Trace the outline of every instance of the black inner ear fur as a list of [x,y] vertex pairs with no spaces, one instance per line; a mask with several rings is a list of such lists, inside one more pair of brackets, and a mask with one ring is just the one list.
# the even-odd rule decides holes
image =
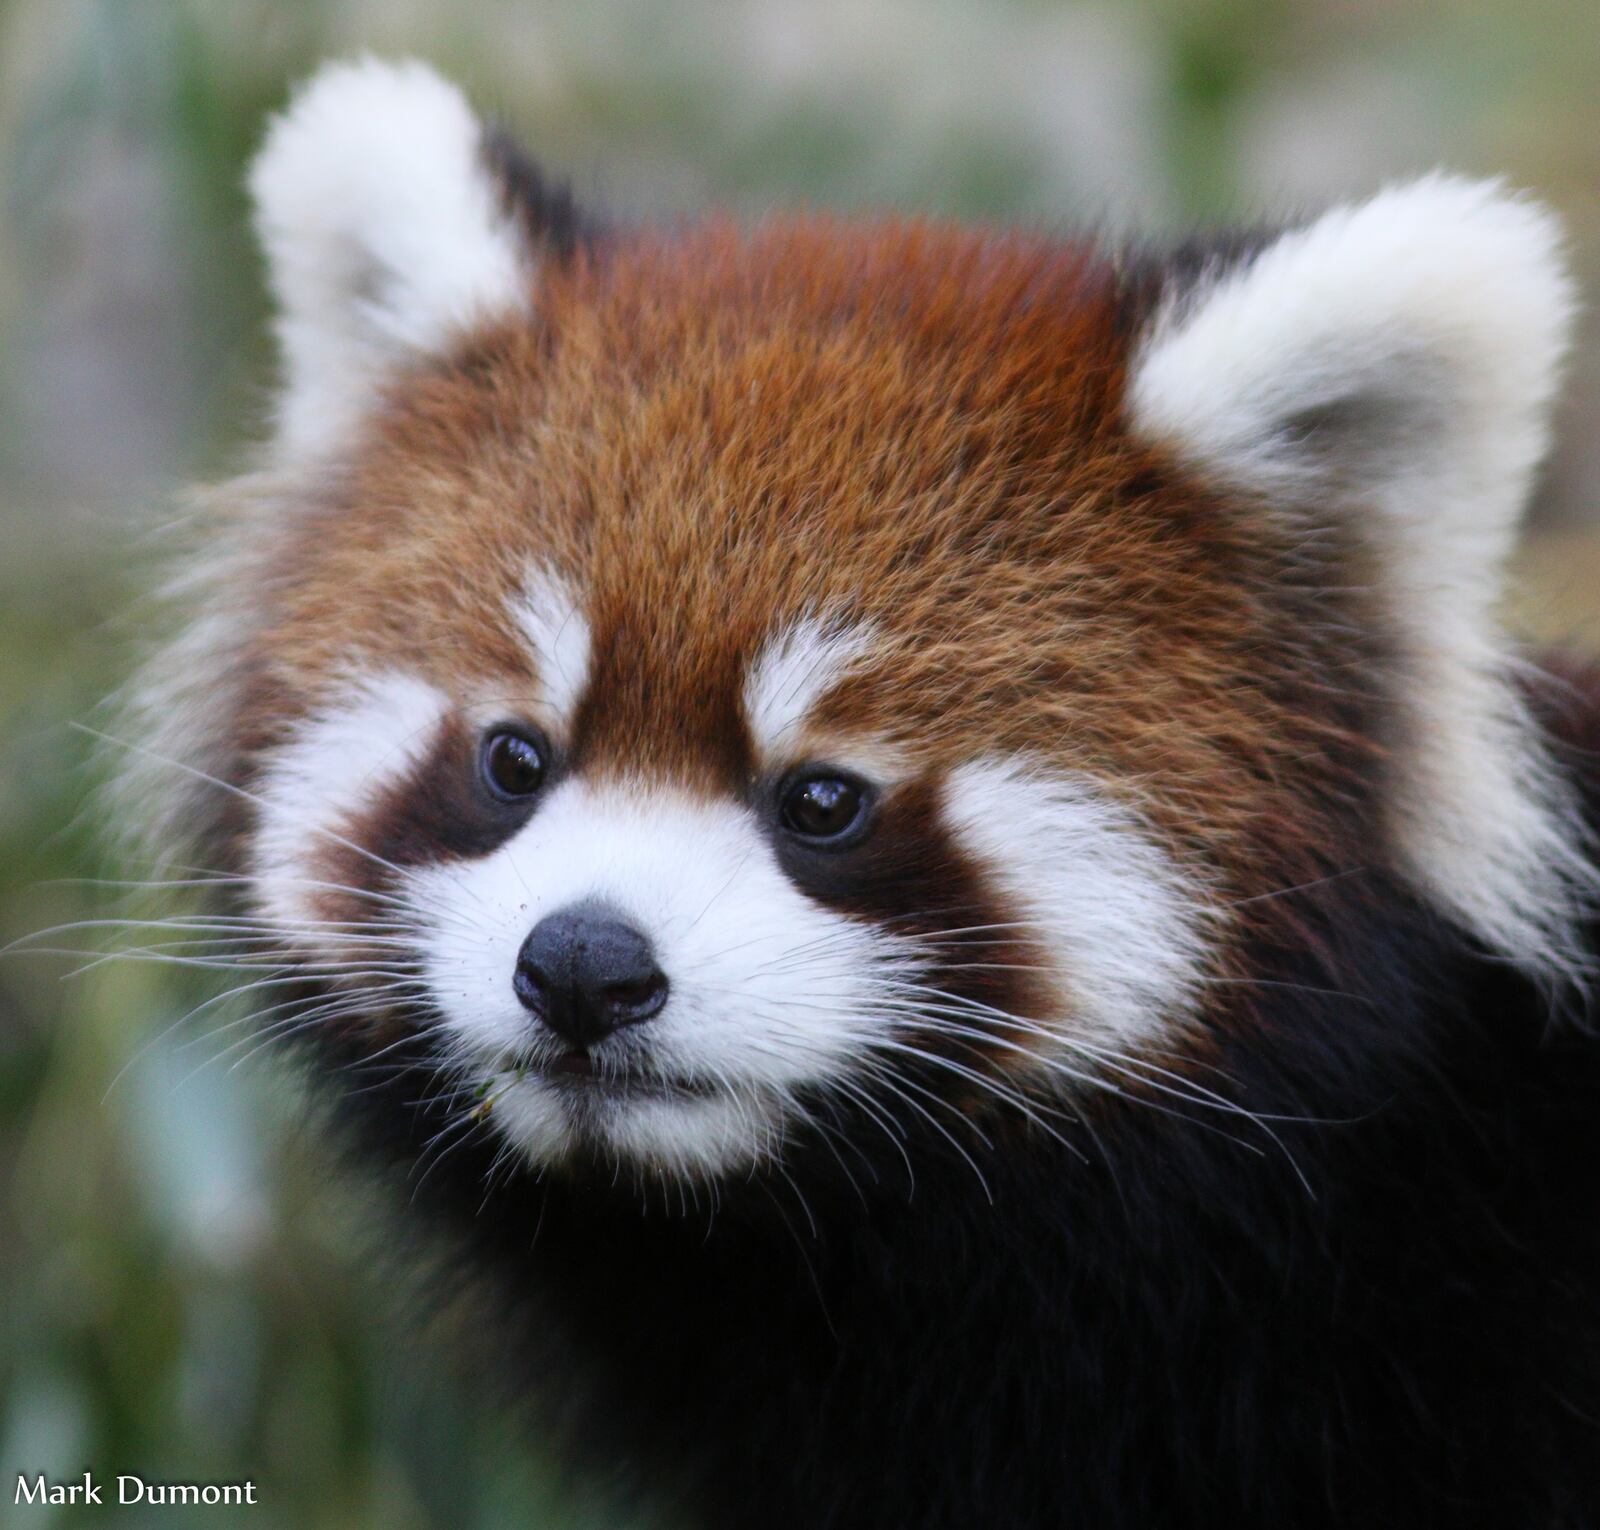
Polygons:
[[1276,425],[1273,455],[1295,464],[1298,471],[1319,490],[1355,493],[1400,477],[1446,433],[1448,410],[1439,402],[1449,385],[1446,370],[1428,357],[1395,357],[1389,362],[1387,376],[1352,380],[1342,392],[1282,416]]
[[1125,248],[1119,258],[1121,302],[1118,327],[1129,336],[1145,331],[1161,308],[1175,300],[1186,304],[1225,275],[1250,262],[1285,233],[1289,226],[1263,224],[1244,229],[1215,231],[1193,235],[1166,246],[1154,245]]
[[547,176],[503,126],[494,123],[485,128],[481,148],[482,159],[496,186],[505,213],[513,219],[531,251],[547,254],[565,263],[580,249],[595,243],[603,232],[601,221],[579,206],[567,182]]

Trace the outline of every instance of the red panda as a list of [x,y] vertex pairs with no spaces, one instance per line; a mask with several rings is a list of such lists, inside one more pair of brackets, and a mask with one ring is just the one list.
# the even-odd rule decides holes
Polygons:
[[1595,688],[1530,677],[1494,619],[1503,566],[1539,458],[1574,301],[1551,216],[1501,186],[1434,175],[1281,229],[1154,252],[916,221],[801,216],[644,229],[588,216],[425,67],[365,62],[325,69],[270,127],[250,182],[275,296],[283,381],[261,467],[222,490],[179,588],[185,622],[139,688],[139,815],[174,860],[203,863],[223,884],[243,948],[276,964],[290,997],[276,1006],[359,1150],[494,1293],[472,1317],[579,1465],[631,1471],[695,1523],[734,1527],[1600,1525],[1600,1053],[1583,1019],[1594,956]]

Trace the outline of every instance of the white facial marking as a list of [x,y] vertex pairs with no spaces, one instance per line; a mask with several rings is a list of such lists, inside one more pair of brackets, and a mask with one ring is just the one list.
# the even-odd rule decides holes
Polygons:
[[482,130],[459,91],[419,62],[387,63],[369,59],[327,66],[302,88],[272,126],[250,173],[257,221],[279,307],[278,328],[287,381],[280,404],[280,447],[291,457],[315,455],[345,440],[385,372],[412,356],[429,354],[475,322],[528,305],[532,291],[530,263],[481,158]]
[[569,584],[552,571],[541,567],[531,572],[513,606],[513,615],[530,646],[540,682],[540,697],[558,731],[569,726],[587,681],[590,650],[589,625]]
[[792,748],[813,706],[870,650],[874,635],[872,625],[808,616],[788,625],[768,642],[747,671],[743,698],[746,719],[759,754],[766,757],[780,756]]
[[387,673],[356,679],[341,699],[300,724],[288,742],[271,756],[257,791],[261,802],[252,865],[257,900],[263,912],[292,932],[314,918],[315,857],[339,840],[350,817],[426,755],[450,704],[445,694],[411,675]]
[[[617,1155],[689,1171],[713,1172],[757,1159],[774,1146],[790,1114],[794,1089],[848,1072],[870,1043],[872,1004],[904,956],[894,937],[823,909],[798,891],[779,868],[765,833],[748,811],[732,802],[705,802],[625,784],[599,788],[575,778],[555,786],[524,829],[489,857],[418,871],[409,885],[418,909],[439,911],[436,926],[424,935],[428,984],[468,1072],[494,1081],[493,1119],[530,1156],[543,1161],[570,1151],[584,1132]],[[530,930],[548,915],[590,898],[607,903],[648,937],[671,990],[659,1017],[611,1036],[599,1050],[644,1057],[645,1066],[702,1087],[707,1092],[610,1102],[583,1116],[546,1080],[509,1071],[509,1058],[552,1043],[518,1002],[512,984],[518,953]]]
[[1185,1009],[1193,994],[1204,952],[1204,908],[1197,891],[1126,810],[1079,782],[1019,759],[975,761],[953,772],[947,784],[944,816],[961,843],[993,876],[1018,914],[1033,926],[1057,968],[1070,1029],[1119,1043],[1151,1036]]
[[1493,948],[1537,970],[1563,970],[1574,963],[1576,923],[1597,881],[1581,850],[1576,815],[1508,678],[1515,662],[1494,616],[1504,566],[1548,432],[1548,415],[1574,307],[1554,218],[1498,186],[1435,176],[1328,213],[1169,305],[1137,352],[1128,390],[1133,425],[1226,480],[1282,498],[1286,515],[1332,501],[1362,517],[1357,523],[1379,549],[1387,606],[1402,652],[1395,699],[1403,716],[1389,805],[1392,835],[1405,869],[1423,890]]

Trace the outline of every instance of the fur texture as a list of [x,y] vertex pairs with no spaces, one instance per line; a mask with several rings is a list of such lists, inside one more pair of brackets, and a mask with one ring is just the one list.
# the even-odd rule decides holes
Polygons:
[[[1600,691],[1518,687],[1490,603],[1542,440],[1570,301],[1549,218],[1496,188],[1434,178],[1288,231],[1160,256],[917,222],[793,218],[623,231],[594,226],[428,73],[367,63],[320,76],[271,131],[254,179],[283,315],[285,421],[268,470],[234,491],[184,591],[187,627],[145,685],[146,756],[173,764],[159,834],[239,887],[232,909],[294,987],[289,1020],[367,1160],[393,1169],[407,1207],[498,1292],[478,1325],[578,1459],[726,1526],[1600,1525],[1599,1053],[1576,1012],[1595,951],[1588,844]],[[597,908],[649,955],[654,1009],[577,1045],[551,1021],[531,933]]]

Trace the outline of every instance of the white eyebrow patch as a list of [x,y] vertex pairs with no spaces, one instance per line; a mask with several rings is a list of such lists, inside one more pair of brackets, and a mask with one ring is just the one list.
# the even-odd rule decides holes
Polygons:
[[817,701],[838,682],[870,649],[875,632],[871,623],[854,623],[838,618],[807,616],[788,625],[771,638],[748,669],[743,692],[744,715],[759,754],[777,755],[793,738]]
[[511,604],[512,615],[529,644],[541,685],[541,698],[561,726],[570,724],[587,681],[590,655],[590,630],[575,593],[567,581],[547,567],[536,566]]
[[415,677],[395,671],[355,679],[343,696],[300,724],[284,745],[270,756],[257,793],[260,806],[252,859],[257,901],[268,916],[292,928],[315,918],[316,852],[339,843],[351,816],[425,757],[451,704],[445,693]]

